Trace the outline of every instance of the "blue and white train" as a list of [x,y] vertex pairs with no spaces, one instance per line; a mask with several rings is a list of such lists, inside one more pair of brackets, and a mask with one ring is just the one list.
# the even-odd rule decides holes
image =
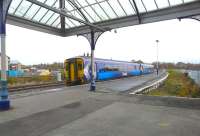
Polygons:
[[[136,76],[153,73],[154,71],[154,66],[149,64],[141,64],[123,61],[119,61],[113,60],[103,59],[95,58],[95,70],[94,68],[95,74],[95,79],[99,81],[112,79],[124,77],[129,76]],[[82,56],[84,57],[76,57],[68,59],[65,60],[64,65],[64,70],[66,82],[66,84],[80,84],[89,82],[91,78],[91,62],[89,57],[88,57]]]

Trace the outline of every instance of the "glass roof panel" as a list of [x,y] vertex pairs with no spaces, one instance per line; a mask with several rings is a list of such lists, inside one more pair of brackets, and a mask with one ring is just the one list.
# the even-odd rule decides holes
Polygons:
[[99,5],[95,5],[91,7],[95,8],[94,9],[99,15],[102,20],[108,20],[109,18],[109,16],[105,14],[105,13]]
[[156,0],[156,2],[158,6],[158,8],[161,8],[159,9],[164,8],[165,8],[170,6],[168,0]]
[[8,12],[11,14],[15,12],[15,11],[18,7],[18,5],[23,1],[21,0],[13,0],[11,4]]
[[[65,9],[66,13],[70,15],[80,19],[83,20],[84,20],[81,14],[73,4],[67,1],[65,1]],[[79,22],[79,24],[80,24],[80,23]]]
[[95,22],[94,17],[91,17],[93,16],[86,11],[88,10],[82,9],[81,10],[86,17],[90,22]]
[[94,0],[84,0],[87,2],[91,4],[98,3]]
[[81,23],[72,19],[69,19],[69,21],[75,26],[73,27],[83,25]]
[[75,9],[71,4],[70,2],[69,4],[67,0],[65,0],[65,8],[69,11],[70,11]]
[[117,1],[119,0],[110,0],[108,1],[119,17],[126,16],[126,14],[120,6],[119,2]]
[[168,0],[170,1],[170,5],[173,6],[178,5],[183,3],[183,1],[181,0]]
[[46,23],[46,24],[51,26],[59,17],[59,14],[55,13],[55,15],[54,13],[52,17],[51,15],[51,17]]
[[184,3],[192,2],[193,1],[197,1],[195,0],[184,0]]
[[32,4],[30,2],[23,0],[23,1],[16,11],[12,14],[14,14],[21,17],[22,16],[24,15],[30,6]]
[[[59,4],[58,0],[47,0],[45,3],[46,5],[57,8],[59,8]],[[55,4],[54,5],[54,3],[55,3]],[[52,6],[52,5],[53,5],[54,6]]]
[[135,0],[137,7],[140,13],[146,12],[146,10],[141,0]]
[[135,10],[134,9],[131,1],[133,0],[121,0],[121,3],[123,7],[127,14],[128,15],[130,15],[135,14]]
[[68,24],[68,21],[65,21],[65,28],[68,29],[72,27]]
[[110,18],[116,18],[117,17],[112,9],[107,2],[103,2],[99,4],[101,5],[101,6],[106,12]]
[[[91,7],[88,5],[87,4],[85,0],[84,3],[82,2],[84,1],[80,2],[76,0],[72,1],[72,2],[76,4],[74,5],[70,2],[69,2],[66,0],[66,4],[65,2],[66,6],[65,4],[66,11],[68,11],[67,13],[76,17],[82,20],[85,20],[82,14],[84,14],[84,17],[85,15],[87,19],[91,22],[95,22],[95,21],[91,16],[86,10],[86,9],[83,8],[87,7]],[[77,8],[79,8],[80,11],[79,12]],[[85,5],[83,7],[82,3],[83,4]]]
[[[42,15],[39,21],[40,22],[44,23],[45,22],[49,19],[50,19],[50,17],[55,13],[49,10],[47,10],[43,16]],[[57,4],[58,6],[58,0],[54,0],[53,3],[52,2],[50,6],[52,7],[56,7]],[[49,1],[46,2],[46,3],[47,4]]]
[[[81,4],[80,5],[84,6],[83,7],[88,5],[86,1],[84,0],[79,0],[77,1]],[[76,1],[78,0],[74,0]]]
[[70,28],[75,27],[75,26],[71,20],[67,18],[65,19],[66,25]]
[[36,5],[32,5],[30,9],[29,9],[27,13],[24,17],[30,20],[34,15],[40,7]]
[[89,13],[92,18],[93,18],[95,22],[99,22],[101,19],[102,18],[98,18],[100,17],[93,11],[91,7],[85,7],[84,10],[88,13]]
[[56,21],[54,21],[51,25],[51,26],[56,27],[60,24],[60,18],[57,18]]
[[82,15],[79,11],[75,10],[73,11],[71,11],[71,15],[72,15],[82,20],[86,20],[82,17]]
[[[9,14],[24,18],[28,20],[30,20],[34,22],[38,22],[47,25],[59,28],[60,15],[56,14],[53,12],[39,6],[31,3],[25,0],[13,0],[9,9]],[[58,8],[59,5],[58,0],[36,0],[43,3],[49,6],[53,7]],[[52,20],[51,18],[52,16]]]
[[44,23],[46,24],[48,21],[55,13],[51,11],[48,11],[44,17],[40,18],[39,22]]
[[[134,5],[133,0],[71,0],[71,2],[68,1],[70,0],[65,0],[65,8],[66,14],[70,15],[82,20],[85,20],[82,14],[92,23],[94,23],[112,19],[115,19],[127,16],[135,15],[136,14],[136,10]],[[31,3],[26,0],[13,0],[10,6],[9,10],[9,14],[19,17],[21,17],[28,20],[46,25],[53,27],[60,28],[61,24],[60,23],[60,15],[49,10],[39,6]],[[134,0],[140,13],[143,13],[152,11],[164,8],[171,7],[182,4],[194,1],[199,1],[197,0]],[[59,0],[35,0],[37,1],[54,8],[59,9]],[[66,22],[66,28],[71,28],[83,25],[83,24],[69,18],[65,18]]]
[[99,14],[99,9],[95,9],[94,6],[99,4],[94,2],[96,1],[94,0],[90,0],[91,3],[88,2],[88,0],[85,0],[87,4],[88,4],[91,9],[99,19],[100,21],[104,20],[101,18],[100,12]]
[[149,11],[156,10],[157,9],[156,4],[154,0],[143,0],[143,2],[148,12]]
[[45,15],[45,14],[48,10],[44,8],[41,8],[37,14],[33,17],[33,20],[37,21],[40,22],[38,21],[42,18],[41,17]]
[[61,23],[60,23],[55,27],[60,28],[61,28]]

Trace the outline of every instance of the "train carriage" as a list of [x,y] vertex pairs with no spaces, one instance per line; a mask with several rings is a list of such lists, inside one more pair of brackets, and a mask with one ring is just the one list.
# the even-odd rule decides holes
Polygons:
[[[129,76],[140,76],[138,75],[153,73],[154,69],[153,65],[147,64],[143,64],[133,63],[129,62],[112,60],[102,59],[96,58],[95,61],[95,70],[94,68],[95,74],[95,79],[100,81]],[[86,83],[90,81],[91,73],[91,62],[89,57],[84,57],[86,56],[82,57],[76,57],[68,59],[65,60],[64,64],[64,68],[65,74],[66,84],[79,84]]]

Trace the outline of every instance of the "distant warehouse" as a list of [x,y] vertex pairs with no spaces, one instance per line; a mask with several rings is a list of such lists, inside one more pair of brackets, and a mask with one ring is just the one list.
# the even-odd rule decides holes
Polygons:
[[8,76],[11,77],[18,77],[23,75],[22,66],[22,65],[19,61],[15,60],[11,60],[9,63],[9,67]]
[[[10,77],[16,77],[24,75],[23,74],[21,67],[21,63],[18,61],[11,61],[9,56],[7,56],[6,59],[6,67],[7,75]],[[0,58],[0,72],[1,70],[1,57]],[[0,55],[1,56],[1,52]]]

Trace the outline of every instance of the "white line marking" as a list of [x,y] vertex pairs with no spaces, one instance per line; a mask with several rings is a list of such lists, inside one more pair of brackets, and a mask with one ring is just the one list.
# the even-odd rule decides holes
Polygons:
[[54,88],[56,89],[52,89],[41,91],[42,92],[46,92],[44,93],[49,92],[53,92],[62,90],[62,88]]

